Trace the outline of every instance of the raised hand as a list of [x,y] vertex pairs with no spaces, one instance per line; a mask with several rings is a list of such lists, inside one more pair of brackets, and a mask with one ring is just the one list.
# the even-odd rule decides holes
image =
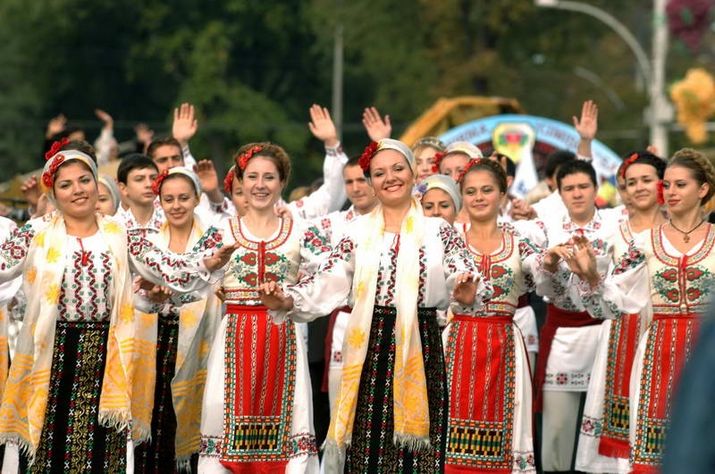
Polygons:
[[582,140],[592,140],[595,138],[598,128],[598,107],[593,100],[588,100],[583,103],[580,119],[575,116],[572,117],[574,126],[579,134],[579,135]]
[[471,273],[462,273],[457,275],[455,285],[453,291],[453,299],[464,306],[469,306],[473,305],[476,298],[477,283]]
[[291,297],[286,296],[283,292],[281,287],[272,281],[261,284],[258,290],[262,304],[271,310],[290,310],[293,306],[293,301]]
[[389,115],[385,115],[384,120],[380,115],[378,110],[374,107],[369,107],[364,109],[362,120],[365,130],[372,141],[378,141],[384,138],[390,138],[392,129]]
[[110,129],[114,128],[113,127],[113,119],[111,115],[104,111],[100,109],[95,109],[95,115],[104,123],[103,128]]
[[65,130],[67,119],[62,113],[57,116],[52,118],[48,123],[46,130],[46,138],[49,139],[53,138],[55,135]]
[[212,256],[204,258],[203,262],[205,266],[208,271],[212,272],[221,268],[227,264],[231,257],[234,251],[238,248],[239,244],[235,243],[230,245],[225,245],[219,249],[214,252]]
[[39,199],[41,194],[38,183],[37,177],[33,175],[24,181],[20,189],[26,201],[28,202],[29,206],[36,209],[38,204]]
[[326,147],[333,147],[337,146],[339,142],[335,125],[331,117],[328,109],[314,103],[309,110],[311,120],[308,125],[311,132],[317,139],[322,141]]
[[204,159],[197,162],[194,169],[198,177],[203,191],[210,194],[219,188],[219,182],[217,172],[211,160]]
[[154,131],[149,128],[147,124],[143,123],[138,123],[134,128],[137,142],[143,145],[143,152],[145,152],[153,139]]
[[194,106],[188,103],[182,103],[180,107],[174,109],[174,117],[172,127],[172,136],[183,146],[187,145],[190,140],[195,134],[198,128],[197,121],[195,117],[195,111]]

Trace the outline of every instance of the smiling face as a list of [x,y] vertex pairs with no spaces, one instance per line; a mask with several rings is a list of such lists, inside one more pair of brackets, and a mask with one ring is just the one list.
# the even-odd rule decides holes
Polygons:
[[419,182],[434,174],[433,167],[435,154],[437,153],[437,149],[429,146],[423,146],[415,155],[417,178]]
[[563,177],[559,192],[572,220],[580,223],[591,219],[595,209],[596,187],[588,173],[577,172]]
[[195,207],[198,205],[199,201],[195,188],[188,178],[180,175],[175,175],[166,178],[161,186],[160,199],[161,206],[171,227],[178,228],[182,228],[193,224],[193,216]]
[[98,192],[97,183],[92,173],[86,165],[76,160],[72,160],[61,166],[56,173],[53,188],[54,195],[57,203],[57,208],[64,214],[76,218],[82,218],[94,214],[96,207]]
[[414,185],[415,177],[405,157],[397,151],[389,149],[385,149],[378,152],[372,159],[370,163],[370,176],[373,189],[378,199],[384,206],[393,207],[398,207],[408,202],[411,198],[412,189]]
[[664,193],[664,197],[670,213],[674,215],[681,215],[701,206],[701,201],[707,194],[710,186],[706,183],[701,184],[695,179],[691,170],[682,166],[675,165],[666,168],[663,181]]
[[101,182],[98,185],[98,199],[96,205],[96,210],[104,215],[115,215],[116,209],[112,197],[111,193],[107,187]]
[[485,222],[496,220],[500,211],[500,206],[505,193],[501,191],[498,181],[490,171],[484,170],[475,170],[467,173],[462,184],[462,191],[463,205],[472,221],[479,222]]
[[436,217],[440,217],[446,220],[451,225],[453,224],[457,213],[454,202],[448,193],[441,189],[437,188],[434,188],[427,191],[422,198],[422,205],[425,216]]
[[271,159],[259,155],[249,160],[241,180],[243,193],[247,203],[248,208],[252,208],[258,210],[272,209],[275,204],[280,198],[284,183],[280,180],[278,168]]
[[455,182],[458,182],[459,177],[469,162],[469,157],[463,153],[453,153],[446,156],[441,160],[439,168],[440,173],[450,176]]
[[639,211],[646,211],[658,205],[658,185],[659,179],[656,169],[652,166],[642,163],[634,163],[627,167],[625,178],[626,191],[630,205],[635,209]]

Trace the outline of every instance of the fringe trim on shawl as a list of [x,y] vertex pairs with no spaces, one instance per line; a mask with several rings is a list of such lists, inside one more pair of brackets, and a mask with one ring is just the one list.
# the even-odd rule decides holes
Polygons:
[[393,441],[394,445],[398,447],[405,448],[409,451],[415,453],[425,450],[429,449],[431,445],[429,437],[418,437],[409,435],[394,433],[393,436]]
[[128,410],[100,410],[98,417],[98,423],[102,426],[109,429],[114,429],[119,432],[126,430],[130,427],[130,415]]
[[346,459],[347,444],[341,447],[334,441],[326,440],[323,445],[323,454],[324,472],[329,473],[334,473],[343,472]]
[[191,459],[191,455],[184,455],[186,456],[176,457],[176,468],[179,473],[191,473],[191,465],[190,463]]
[[32,466],[35,460],[36,448],[32,447],[31,443],[22,437],[18,434],[14,433],[7,433],[0,435],[0,445],[14,444],[18,447],[18,451],[22,454],[26,456],[28,460],[28,466]]

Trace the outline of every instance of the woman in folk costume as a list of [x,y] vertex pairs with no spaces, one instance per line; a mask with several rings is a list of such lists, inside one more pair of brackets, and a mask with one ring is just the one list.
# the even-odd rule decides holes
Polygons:
[[100,175],[98,179],[98,196],[96,210],[105,215],[111,216],[115,215],[121,204],[120,192],[114,179],[108,176]]
[[439,174],[435,174],[424,179],[416,188],[421,197],[420,200],[425,216],[432,217],[441,217],[452,226],[461,208],[461,200],[458,188],[456,183],[451,177]]
[[445,471],[455,473],[477,472],[502,473],[535,472],[532,426],[532,393],[529,363],[522,334],[514,320],[520,297],[535,287],[541,295],[550,291],[550,278],[543,278],[540,268],[544,252],[510,225],[499,222],[501,205],[507,191],[507,176],[502,167],[492,159],[477,159],[469,162],[460,179],[463,204],[470,218],[470,226],[458,226],[483,275],[493,288],[493,296],[480,311],[472,315],[456,313],[447,328],[446,357],[450,395],[449,424]]
[[[576,469],[585,472],[629,472],[629,403],[631,372],[638,343],[650,320],[650,307],[640,313],[622,314],[617,319],[605,321],[601,328],[599,344],[591,374],[578,443]],[[664,203],[662,191],[662,180],[666,165],[664,160],[648,152],[632,153],[623,163],[619,171],[629,205],[629,218],[621,222],[619,231],[613,235],[614,260],[626,253],[634,240],[641,241],[649,238],[651,229],[666,222],[661,207]]]
[[207,269],[217,267],[232,248],[219,252],[220,256],[204,259],[205,267],[201,267],[199,255],[178,257],[159,250],[139,234],[129,235],[119,222],[95,212],[97,197],[97,170],[93,156],[73,148],[82,144],[68,143],[63,150],[58,142],[48,153],[42,180],[58,210],[43,217],[29,221],[0,245],[0,281],[6,281],[22,274],[24,290],[28,300],[22,328],[0,408],[0,442],[10,442],[13,449],[6,450],[4,472],[17,470],[17,446],[28,455],[31,472],[121,472],[127,469],[127,428],[131,427],[134,441],[145,441],[150,435],[150,411],[143,409],[152,396],[154,367],[152,336],[156,318],[134,313],[130,269],[155,282],[167,285],[177,291],[189,291],[204,284],[209,275]]
[[412,147],[412,152],[415,158],[416,164],[416,180],[418,183],[422,182],[428,177],[438,173],[434,166],[434,158],[437,153],[441,153],[445,151],[445,144],[437,137],[429,136],[418,139]]
[[[200,428],[202,396],[206,377],[208,353],[220,320],[221,303],[210,287],[190,294],[168,294],[159,287],[154,287],[146,294],[153,303],[143,310],[158,314],[156,373],[150,442],[137,446],[134,455],[135,473],[170,472],[174,463],[179,471],[195,470],[200,448]],[[222,240],[218,228],[205,226],[194,211],[199,202],[201,187],[197,175],[186,167],[175,167],[159,175],[154,182],[153,188],[167,219],[157,233],[149,234],[148,238],[160,248],[177,253],[206,251]]]
[[668,163],[663,180],[664,196],[670,218],[667,223],[654,227],[647,238],[633,243],[628,252],[621,257],[604,280],[595,269],[592,251],[580,239],[576,239],[575,254],[569,264],[582,281],[578,284],[582,299],[591,316],[612,319],[641,311],[650,303],[654,317],[639,344],[631,377],[630,396],[630,462],[634,473],[658,473],[665,443],[673,392],[683,366],[687,361],[698,333],[699,319],[705,311],[715,289],[715,227],[705,221],[701,207],[715,192],[715,169],[706,157],[694,150],[684,149],[676,153]]
[[336,415],[332,417],[324,454],[326,472],[363,472],[443,472],[446,439],[447,391],[443,353],[436,312],[454,303],[458,312],[471,312],[490,296],[489,286],[484,284],[473,260],[452,227],[445,220],[426,217],[412,193],[415,179],[414,158],[408,147],[397,140],[384,139],[367,147],[360,162],[380,202],[369,214],[359,217],[317,272],[294,285],[281,288],[271,282],[263,286],[265,304],[277,312],[273,315],[279,321],[288,316],[296,320],[312,320],[348,302],[352,309],[343,345],[344,363]]
[[297,282],[299,272],[314,272],[321,254],[329,250],[327,243],[314,226],[276,215],[274,208],[289,177],[291,160],[282,148],[269,142],[244,145],[236,156],[235,172],[225,184],[232,187],[241,186],[247,203],[246,214],[224,222],[222,230],[224,242],[235,242],[237,248],[220,279],[227,309],[210,352],[201,423],[202,444],[198,470],[203,473],[231,472],[238,473],[312,473],[318,471],[317,449],[312,420],[312,400],[304,325],[273,323],[259,297],[258,287],[265,282],[291,284]]

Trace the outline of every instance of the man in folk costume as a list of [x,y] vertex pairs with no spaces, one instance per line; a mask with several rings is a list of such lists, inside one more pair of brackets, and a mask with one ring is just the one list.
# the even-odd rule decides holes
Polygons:
[[617,231],[618,221],[609,210],[596,210],[595,203],[597,185],[595,172],[590,163],[579,160],[571,160],[560,166],[556,177],[558,189],[568,212],[566,216],[541,223],[543,241],[536,242],[545,248],[561,247],[561,251],[547,256],[544,268],[551,273],[555,296],[547,305],[547,317],[541,334],[535,374],[535,412],[543,412],[542,463],[544,471],[570,471],[578,422],[578,415],[581,396],[587,390],[598,339],[600,321],[594,320],[585,310],[575,290],[569,286],[571,273],[565,263],[551,256],[559,255],[564,258],[569,251],[569,243],[576,236],[587,236],[593,244],[600,270],[605,272],[610,262],[612,249],[610,245],[613,233]]

